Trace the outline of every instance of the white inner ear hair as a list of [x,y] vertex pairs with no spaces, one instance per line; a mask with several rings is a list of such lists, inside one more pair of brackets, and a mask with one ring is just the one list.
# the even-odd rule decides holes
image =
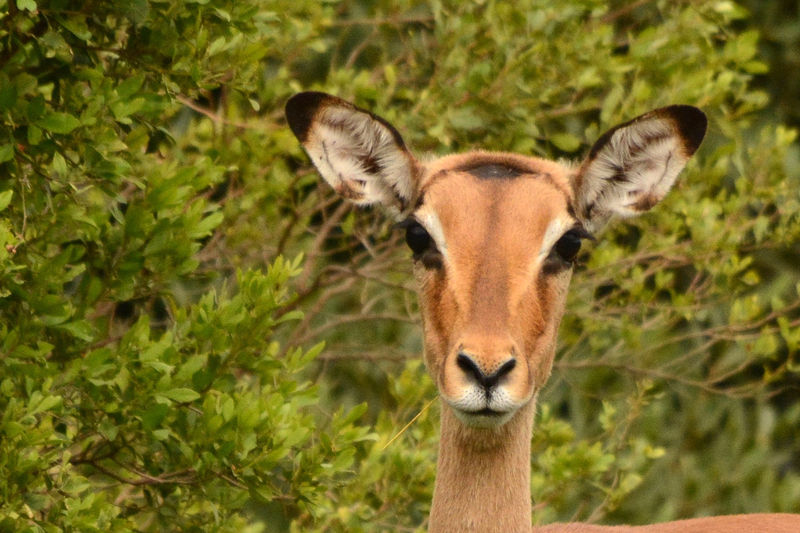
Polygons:
[[614,132],[607,143],[589,164],[583,178],[584,205],[593,204],[598,211],[627,216],[636,215],[649,209],[661,200],[671,188],[688,159],[684,152],[680,137],[673,124],[668,120],[653,118],[631,124]]
[[330,106],[322,109],[315,119],[305,147],[321,175],[337,192],[360,205],[380,203],[393,207],[409,202],[414,192],[413,159],[405,148],[399,145],[389,128],[366,113],[347,108]]

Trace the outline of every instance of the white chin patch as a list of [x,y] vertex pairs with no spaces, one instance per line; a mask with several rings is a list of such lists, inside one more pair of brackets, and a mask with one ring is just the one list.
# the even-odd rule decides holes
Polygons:
[[445,401],[452,407],[458,419],[467,426],[474,427],[498,427],[509,421],[521,406],[518,402],[514,402],[502,386],[492,390],[488,397],[483,389],[476,385],[469,385],[458,399],[450,399],[445,397]]

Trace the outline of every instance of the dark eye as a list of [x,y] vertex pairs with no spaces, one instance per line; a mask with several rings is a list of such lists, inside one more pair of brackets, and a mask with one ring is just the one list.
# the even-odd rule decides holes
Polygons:
[[563,235],[556,243],[553,248],[553,251],[564,261],[571,264],[575,259],[581,247],[581,236],[577,230],[570,230]]
[[[582,240],[585,239],[595,240],[594,236],[582,226],[577,225],[566,232],[555,244],[550,254],[550,259],[556,260],[555,263],[560,263],[563,269],[565,263],[569,268],[574,262],[576,257],[580,250]],[[553,265],[552,260],[549,264]]]
[[417,222],[413,221],[409,223],[406,229],[406,242],[415,255],[421,255],[431,247],[432,240],[428,232]]

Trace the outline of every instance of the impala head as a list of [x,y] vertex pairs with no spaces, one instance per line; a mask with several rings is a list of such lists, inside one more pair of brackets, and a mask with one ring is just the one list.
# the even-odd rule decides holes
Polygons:
[[386,121],[333,96],[312,92],[295,95],[285,106],[289,124],[323,178],[341,195],[359,205],[382,204],[401,221],[410,248],[420,291],[426,363],[442,397],[465,426],[496,427],[510,420],[519,409],[531,402],[550,374],[556,339],[574,261],[583,240],[588,239],[614,215],[634,216],[650,209],[666,195],[682,168],[698,147],[706,131],[706,115],[692,106],[672,106],[649,112],[602,135],[581,165],[574,167],[532,157],[502,153],[474,152],[423,162],[411,155],[398,132]]

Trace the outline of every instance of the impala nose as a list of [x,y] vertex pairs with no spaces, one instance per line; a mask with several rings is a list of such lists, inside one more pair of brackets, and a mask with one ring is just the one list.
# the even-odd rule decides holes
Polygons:
[[476,361],[472,356],[464,351],[458,351],[456,362],[458,366],[467,376],[478,384],[487,392],[491,391],[497,384],[515,368],[516,364],[516,359],[512,356],[502,363],[494,372],[486,373],[482,367]]

